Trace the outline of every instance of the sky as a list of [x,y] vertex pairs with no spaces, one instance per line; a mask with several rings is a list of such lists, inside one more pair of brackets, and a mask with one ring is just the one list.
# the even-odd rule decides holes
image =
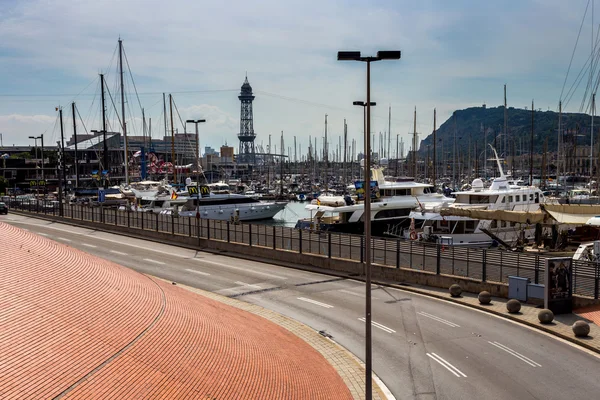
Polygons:
[[[508,105],[523,109],[535,99],[536,108],[555,110],[590,55],[593,23],[600,24],[600,0],[592,14],[593,0],[510,0],[495,2],[472,0],[391,0],[371,1],[341,0],[258,0],[252,1],[156,0],[0,0],[0,130],[4,146],[33,144],[27,137],[44,133],[45,143],[52,144],[61,138],[56,107],[64,107],[65,138],[72,135],[71,102],[77,103],[77,132],[101,129],[99,73],[105,73],[108,90],[107,109],[110,129],[120,131],[116,109],[120,110],[116,48],[121,37],[125,51],[126,118],[129,134],[142,135],[142,107],[147,120],[152,120],[152,136],[159,139],[165,134],[162,93],[173,94],[176,130],[182,133],[185,128],[178,120],[206,118],[207,122],[199,126],[201,146],[238,145],[240,103],[237,97],[246,74],[256,97],[253,104],[256,141],[265,151],[270,137],[278,148],[282,130],[286,148],[293,146],[294,137],[305,154],[310,136],[321,149],[327,115],[331,152],[336,147],[347,119],[349,140],[355,139],[362,150],[363,110],[351,102],[366,99],[366,67],[364,63],[336,61],[338,50],[359,50],[366,55],[373,55],[379,50],[402,50],[402,60],[373,62],[371,70],[371,99],[377,103],[372,116],[372,133],[388,131],[388,113],[391,106],[391,136],[400,135],[408,151],[409,134],[413,129],[413,111],[417,108],[417,130],[423,138],[433,130],[433,111],[436,107],[438,126],[456,110],[485,104],[495,107],[503,103],[503,84],[507,85]],[[579,112],[585,81],[565,109]],[[575,56],[563,91],[573,51]],[[575,53],[574,48],[581,25],[581,35]]]

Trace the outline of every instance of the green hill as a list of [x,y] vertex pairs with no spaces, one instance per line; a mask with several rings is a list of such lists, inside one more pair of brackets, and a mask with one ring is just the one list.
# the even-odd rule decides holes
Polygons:
[[[441,151],[442,144],[446,153],[451,152],[454,141],[454,133],[456,125],[456,144],[461,153],[467,152],[470,140],[472,150],[477,143],[478,151],[483,151],[484,145],[484,127],[487,132],[488,142],[493,145],[494,138],[497,137],[497,151],[501,151],[504,145],[499,142],[504,140],[504,136],[496,137],[503,133],[504,117],[504,106],[492,108],[483,106],[458,110],[438,128],[437,133],[438,144],[437,151]],[[559,113],[551,111],[536,111],[534,115],[534,153],[542,153],[545,139],[548,138],[548,152],[555,152],[557,148],[557,137]],[[531,129],[531,110],[520,109],[508,107],[508,115],[507,134],[509,141],[515,140],[515,150],[519,153],[518,147],[522,145],[524,154],[529,152]],[[591,116],[580,113],[563,113],[562,118],[563,131],[579,129],[578,145],[589,145],[590,135]],[[428,144],[433,150],[433,134],[429,134],[426,138],[421,141],[419,151],[422,156],[426,154]],[[600,117],[594,117],[594,129],[597,133],[600,128]],[[510,155],[512,146],[509,142],[508,149]],[[597,143],[598,135],[596,134],[595,143]]]

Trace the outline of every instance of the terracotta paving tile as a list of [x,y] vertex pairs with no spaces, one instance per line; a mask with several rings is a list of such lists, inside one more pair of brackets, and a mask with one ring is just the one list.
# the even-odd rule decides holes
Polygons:
[[0,223],[0,258],[2,265],[0,269],[0,398],[30,398],[131,399],[135,398],[228,399],[351,399],[352,395],[345,382],[322,354],[294,333],[259,316],[139,273],[9,225]]

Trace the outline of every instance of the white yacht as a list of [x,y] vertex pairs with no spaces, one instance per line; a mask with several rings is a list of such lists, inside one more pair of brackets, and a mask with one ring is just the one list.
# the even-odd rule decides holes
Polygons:
[[226,220],[237,219],[240,221],[249,221],[271,219],[279,212],[285,208],[287,202],[263,202],[258,199],[239,194],[217,194],[212,192],[207,196],[203,197],[193,196],[188,199],[179,212],[179,216],[195,217],[198,211],[202,219]]
[[[452,215],[452,210],[459,210],[455,213],[459,215],[461,210],[484,210],[491,211],[498,210],[528,212],[537,212],[540,208],[540,203],[544,203],[544,196],[539,188],[532,186],[510,185],[504,173],[496,153],[500,176],[495,178],[489,188],[485,188],[482,179],[475,179],[472,183],[472,190],[455,192],[456,200],[452,205],[435,204],[431,207],[423,207],[410,213],[411,222],[411,229],[404,231],[404,237],[414,239],[420,237],[424,240],[457,246],[488,247],[492,245],[495,237],[509,244],[514,244],[520,237],[527,240],[535,238],[535,226],[531,224],[511,222],[500,220],[487,220],[471,218],[466,216]],[[445,208],[444,216],[439,212]]]
[[[377,182],[378,191],[377,198],[371,200],[371,228],[373,236],[395,236],[410,224],[409,215],[412,210],[424,204],[435,203],[450,204],[455,200],[436,193],[432,193],[432,185],[416,182],[412,179],[401,179],[393,182],[385,181],[381,168],[372,168],[372,182]],[[350,195],[344,196],[320,196],[304,208],[311,212],[311,217],[298,220],[295,228],[361,234],[364,230],[364,203],[360,201],[355,201]],[[356,192],[362,192],[361,188]]]

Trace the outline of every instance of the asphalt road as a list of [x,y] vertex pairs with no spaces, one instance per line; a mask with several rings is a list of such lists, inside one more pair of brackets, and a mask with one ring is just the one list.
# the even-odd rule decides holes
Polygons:
[[[574,398],[591,399],[600,397],[600,383],[593,371],[599,371],[600,358],[565,342],[503,319],[450,303],[391,288],[373,285],[373,344],[374,370],[397,399],[557,399]],[[7,222],[87,252],[113,261],[138,271],[259,305],[300,321],[317,330],[325,330],[337,342],[362,359],[364,352],[364,283],[263,263],[237,259],[225,255],[205,253],[52,222],[9,214],[0,217],[0,221]]]

